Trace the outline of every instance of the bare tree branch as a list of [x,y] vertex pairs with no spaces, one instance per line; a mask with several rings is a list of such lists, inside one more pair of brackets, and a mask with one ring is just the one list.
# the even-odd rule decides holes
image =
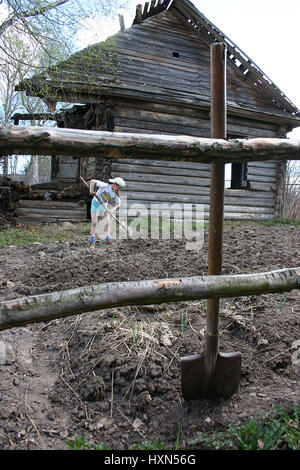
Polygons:
[[36,17],[56,8],[68,2],[70,0],[59,0],[57,1],[40,7],[39,9],[35,8],[27,10],[23,10],[17,11],[12,4],[8,0],[8,3],[15,12],[0,25],[0,36],[11,26],[18,20],[24,18]]

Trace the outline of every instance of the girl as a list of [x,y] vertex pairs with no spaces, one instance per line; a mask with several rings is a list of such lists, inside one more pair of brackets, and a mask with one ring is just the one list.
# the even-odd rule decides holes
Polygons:
[[114,200],[114,204],[112,208],[107,211],[94,195],[91,204],[91,239],[90,246],[95,249],[95,234],[99,215],[104,221],[104,228],[106,237],[105,240],[108,245],[112,244],[110,237],[110,216],[109,214],[117,210],[121,203],[119,192],[125,186],[125,182],[120,176],[113,179],[109,179],[109,183],[107,183],[93,179],[90,182],[90,194],[93,195],[95,194],[94,190],[95,186],[98,188],[96,195],[107,208],[108,203],[112,203]]

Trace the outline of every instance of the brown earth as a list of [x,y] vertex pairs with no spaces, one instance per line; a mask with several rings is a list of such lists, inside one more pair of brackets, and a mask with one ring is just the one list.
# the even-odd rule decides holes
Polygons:
[[[108,449],[130,449],[134,443],[145,441],[163,441],[167,447],[173,448],[180,428],[180,449],[191,449],[199,431],[208,431],[230,423],[241,424],[252,416],[271,411],[273,403],[290,411],[295,403],[300,404],[299,380],[300,362],[300,315],[299,291],[223,300],[221,304],[220,349],[225,352],[242,351],[242,371],[239,389],[230,399],[184,401],[181,391],[180,357],[202,351],[205,326],[205,304],[201,301],[109,309],[11,329],[0,332],[0,449],[34,449],[61,450],[70,448],[66,443],[83,434],[90,443],[104,443]],[[103,282],[200,275],[207,273],[207,233],[203,251],[187,251],[183,241],[127,240],[117,241],[110,247],[100,242],[94,252],[89,249],[86,233],[81,235],[74,230],[74,235],[70,242],[35,243],[24,247],[11,246],[0,250],[0,299],[10,299]],[[262,272],[285,267],[299,266],[300,241],[299,228],[287,225],[269,227],[261,223],[227,223],[224,229],[224,274]],[[203,448],[200,442],[193,447]]]

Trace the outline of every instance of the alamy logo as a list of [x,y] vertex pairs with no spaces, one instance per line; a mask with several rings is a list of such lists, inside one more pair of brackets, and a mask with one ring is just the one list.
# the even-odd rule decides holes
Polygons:
[[[120,227],[128,226],[130,233],[130,238],[135,239],[171,240],[172,239],[184,241],[186,250],[198,250],[203,247],[204,239],[204,204],[185,204],[161,202],[163,203],[132,203],[128,206],[126,197],[124,197],[117,216],[120,224],[113,218],[110,219],[111,225],[111,238],[120,239],[127,239],[128,233]],[[101,233],[101,227],[96,231]]]

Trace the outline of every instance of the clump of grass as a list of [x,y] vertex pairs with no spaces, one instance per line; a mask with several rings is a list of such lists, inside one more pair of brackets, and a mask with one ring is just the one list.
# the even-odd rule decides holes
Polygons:
[[272,412],[264,418],[261,414],[257,420],[251,417],[248,423],[240,427],[234,426],[230,426],[230,432],[235,439],[238,447],[244,450],[276,450],[280,449],[287,450],[300,450],[300,441],[299,414],[300,410],[295,405],[291,416],[284,410],[274,405]]
[[274,405],[272,411],[265,416],[259,415],[258,419],[251,416],[248,422],[240,426],[230,425],[227,430],[222,430],[218,429],[209,434],[202,432],[197,434],[197,438],[191,443],[210,449],[256,450],[300,450],[300,409],[295,405],[291,414],[284,410]]
[[85,435],[84,435],[80,437],[79,436],[75,436],[74,441],[66,441],[66,443],[71,450],[109,450],[108,446],[107,448],[103,443],[96,444],[92,444],[87,441]]
[[114,311],[111,319],[110,325],[112,328],[114,323],[115,317],[117,312],[115,311]]
[[231,310],[236,299],[234,296],[230,301],[227,306],[227,310],[229,311]]
[[285,218],[278,217],[273,219],[264,221],[263,224],[267,226],[288,225],[298,226],[300,225],[300,221],[295,221]]
[[280,305],[279,308],[280,312],[281,312],[285,304],[287,299],[287,295],[285,295],[283,299],[281,297],[280,301]]
[[233,441],[226,431],[223,431],[218,428],[209,433],[201,432],[197,432],[197,437],[191,441],[192,446],[197,446],[194,448],[199,448],[207,450],[218,450],[231,449],[235,449]]
[[140,327],[137,321],[134,319],[135,320],[130,320],[130,325],[132,332],[134,341],[134,345],[137,346],[139,337],[140,329]]
[[166,450],[166,446],[165,446],[164,442],[156,440],[152,441],[148,440],[146,440],[140,443],[133,444],[131,448],[133,450]]

